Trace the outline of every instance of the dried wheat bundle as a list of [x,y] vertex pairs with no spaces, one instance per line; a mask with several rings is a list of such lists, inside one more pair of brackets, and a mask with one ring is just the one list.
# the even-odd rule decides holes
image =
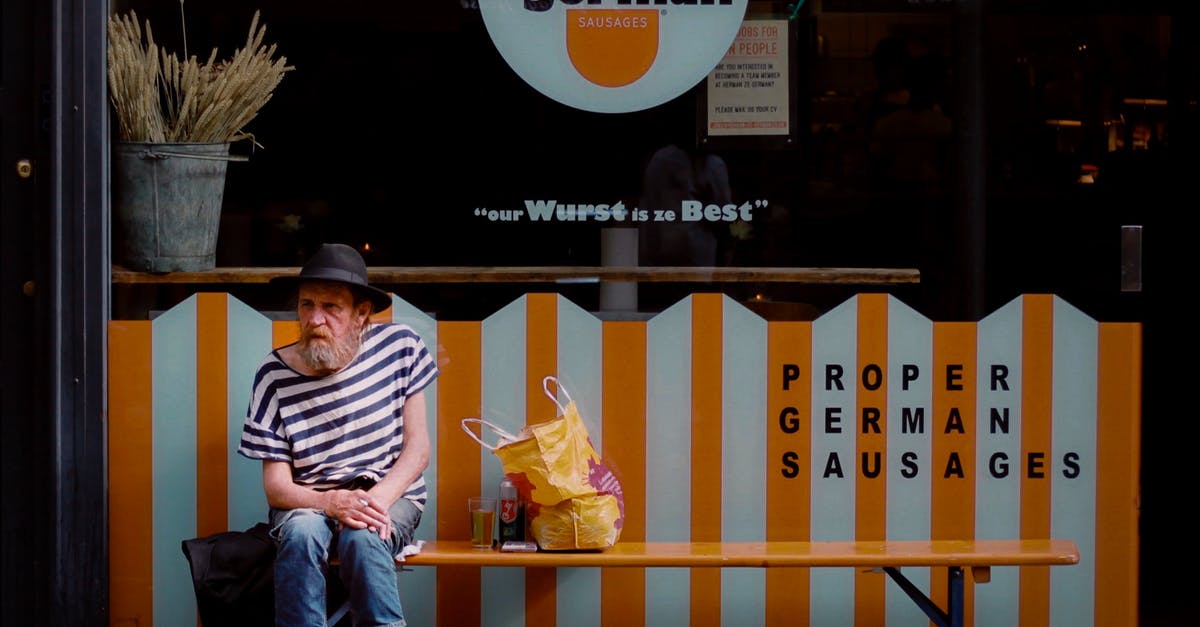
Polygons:
[[182,60],[155,44],[148,20],[144,32],[139,28],[136,12],[109,18],[108,64],[110,96],[119,121],[119,132],[121,141],[167,142],[227,142],[251,138],[242,130],[270,99],[285,73],[292,70],[284,57],[275,58],[276,45],[263,45],[266,28],[259,25],[259,12],[254,15],[245,46],[236,50],[230,59],[218,61],[215,47],[203,64],[194,56]]
[[110,97],[118,116],[120,138],[130,141],[163,141],[165,134],[163,116],[159,106],[159,84],[162,73],[159,64],[158,48],[154,41],[149,21],[146,25],[145,42],[135,14],[131,17],[120,17],[110,16],[108,23],[109,40],[107,54]]

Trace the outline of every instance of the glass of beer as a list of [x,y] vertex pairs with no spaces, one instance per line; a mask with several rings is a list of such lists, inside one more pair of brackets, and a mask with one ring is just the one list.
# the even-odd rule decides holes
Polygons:
[[473,547],[482,549],[491,548],[493,543],[495,525],[496,497],[469,497],[469,509],[471,520],[471,540]]

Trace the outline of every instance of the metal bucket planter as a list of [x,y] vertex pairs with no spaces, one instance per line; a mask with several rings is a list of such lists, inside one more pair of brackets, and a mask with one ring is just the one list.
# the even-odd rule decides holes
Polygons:
[[230,143],[165,143],[119,142],[114,144],[113,181],[114,249],[117,262],[131,270],[153,272],[198,271],[214,268],[217,237],[228,161],[245,161],[245,157],[229,156]]

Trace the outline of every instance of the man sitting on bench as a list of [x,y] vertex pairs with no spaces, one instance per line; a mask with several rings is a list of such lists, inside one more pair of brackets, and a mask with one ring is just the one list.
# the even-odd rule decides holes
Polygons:
[[331,557],[339,559],[338,573],[347,590],[354,625],[405,625],[397,588],[395,555],[411,541],[427,500],[423,473],[431,457],[423,390],[439,373],[422,339],[407,324],[371,324],[370,316],[391,306],[391,295],[368,284],[365,262],[355,249],[341,244],[324,244],[295,277],[275,279],[296,288],[300,341],[268,353],[256,372],[238,453],[263,462],[263,484],[270,510],[271,533],[278,546],[275,564],[275,624],[291,627],[326,625],[326,573]]

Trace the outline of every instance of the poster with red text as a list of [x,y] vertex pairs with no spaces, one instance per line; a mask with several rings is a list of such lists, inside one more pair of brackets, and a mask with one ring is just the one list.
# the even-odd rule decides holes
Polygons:
[[746,20],[725,55],[707,77],[707,133],[711,136],[752,135],[786,135],[790,133],[788,66],[788,24],[786,20]]

